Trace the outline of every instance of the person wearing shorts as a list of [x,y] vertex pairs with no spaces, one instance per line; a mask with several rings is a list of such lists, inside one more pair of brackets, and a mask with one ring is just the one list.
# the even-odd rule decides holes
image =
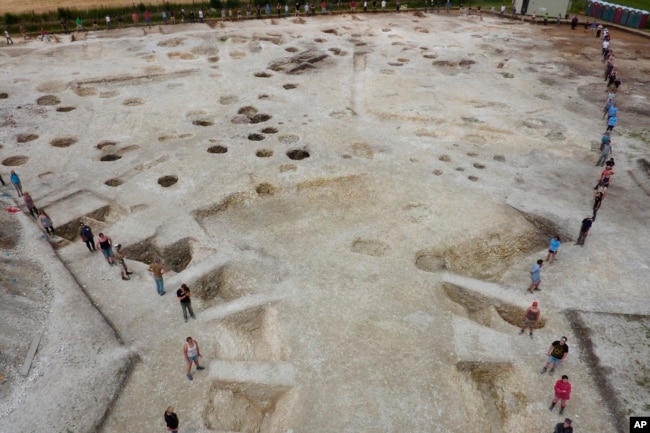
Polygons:
[[523,335],[527,326],[529,329],[529,335],[532,340],[533,336],[533,330],[537,325],[540,319],[541,315],[541,311],[538,306],[538,301],[533,301],[532,306],[527,309],[524,314],[524,318],[521,329],[519,335]]
[[187,366],[187,373],[186,375],[189,380],[193,380],[193,377],[191,373],[192,363],[196,365],[197,370],[204,370],[204,367],[200,366],[198,360],[202,356],[200,352],[198,341],[192,339],[192,337],[187,337],[183,347],[183,351]]
[[109,265],[113,266],[114,261],[113,258],[113,252],[112,247],[113,243],[111,238],[106,236],[102,233],[99,233],[97,242],[96,247],[101,250]]
[[551,367],[549,373],[552,376],[555,371],[562,363],[568,356],[569,352],[569,348],[566,342],[568,338],[564,336],[559,340],[553,341],[547,352],[548,359],[545,365],[541,371],[541,374],[545,374],[549,367]]
[[549,264],[550,265],[552,264],[556,256],[561,243],[560,241],[560,237],[557,235],[552,238],[551,237],[548,254],[546,260]]
[[530,271],[531,279],[531,283],[528,289],[529,293],[533,293],[533,290],[540,291],[539,286],[541,282],[541,270],[544,261],[540,259],[532,267]]

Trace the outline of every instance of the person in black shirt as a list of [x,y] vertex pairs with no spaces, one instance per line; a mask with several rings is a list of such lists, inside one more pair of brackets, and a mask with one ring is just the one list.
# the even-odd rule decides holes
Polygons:
[[180,288],[177,291],[177,297],[179,298],[182,309],[185,322],[189,321],[187,314],[189,310],[190,316],[194,319],[196,319],[191,305],[191,301],[190,297],[191,295],[190,290],[186,284],[182,284]]
[[582,220],[579,236],[576,242],[576,245],[580,245],[583,246],[589,231],[592,225],[592,218],[588,217],[586,217],[586,218]]
[[557,424],[554,430],[554,433],[573,433],[572,423],[572,419],[567,418],[562,422]]
[[179,421],[177,415],[173,412],[174,408],[170,405],[164,413],[164,419],[166,424],[167,430],[171,433],[178,433],[178,429]]

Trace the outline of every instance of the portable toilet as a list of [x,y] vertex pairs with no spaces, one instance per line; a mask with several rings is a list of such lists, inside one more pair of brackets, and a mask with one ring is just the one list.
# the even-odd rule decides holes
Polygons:
[[614,23],[619,24],[622,16],[622,7],[618,6],[615,11],[614,15],[613,20]]
[[591,11],[593,7],[593,2],[589,1],[587,4],[585,12],[585,16],[587,17],[591,16]]
[[601,4],[598,2],[594,2],[591,12],[591,17],[596,18],[599,12],[600,7],[601,9]]
[[640,14],[641,14],[639,26],[640,29],[645,29],[648,23],[650,12],[648,11],[641,11]]
[[638,11],[639,10],[632,10],[628,19],[627,26],[633,28],[637,28],[639,27],[640,19],[640,15]]
[[605,21],[607,21],[606,17],[610,8],[609,4],[605,4],[601,9],[598,18],[599,18]]
[[623,8],[619,24],[623,25],[627,25],[627,23],[630,13],[630,9],[626,8]]
[[614,15],[616,12],[616,6],[611,4],[607,6],[607,7],[603,13],[603,19],[610,22],[614,21]]

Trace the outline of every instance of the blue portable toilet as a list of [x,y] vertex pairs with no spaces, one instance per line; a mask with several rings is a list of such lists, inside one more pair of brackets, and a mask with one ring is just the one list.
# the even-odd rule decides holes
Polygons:
[[587,4],[587,6],[585,12],[585,16],[589,17],[590,15],[591,17],[591,11],[593,6],[593,2],[589,1]]
[[624,8],[620,19],[619,24],[623,25],[627,25],[627,23],[630,13],[630,9],[626,8]]
[[627,26],[633,28],[637,28],[639,27],[640,19],[640,14],[638,10],[632,10],[628,19]]

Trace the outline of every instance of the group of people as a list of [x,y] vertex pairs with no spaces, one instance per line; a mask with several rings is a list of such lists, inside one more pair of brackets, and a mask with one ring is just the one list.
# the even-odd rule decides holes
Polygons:
[[618,122],[618,108],[616,102],[617,91],[621,82],[614,64],[615,58],[613,50],[611,48],[611,37],[607,28],[601,29],[603,25],[599,25],[595,27],[596,37],[600,37],[602,29],[602,39],[603,37],[601,56],[602,61],[606,63],[604,77],[607,82],[607,97],[603,111],[602,119],[606,119],[607,124],[606,129],[601,138],[600,147],[600,154],[595,165],[599,167],[603,168],[598,181],[594,188],[594,201],[592,209],[592,216],[583,219],[578,239],[576,243],[583,246],[586,238],[593,223],[596,219],[598,213],[606,196],[614,174],[615,161],[613,157],[612,137],[612,133]]
[[[22,184],[19,175],[13,170],[10,171],[10,181],[14,188],[19,198],[23,197],[23,202],[32,217],[36,219],[47,235],[54,236],[54,229],[52,220],[45,210],[37,208],[30,193],[22,190]],[[6,183],[0,174],[0,182],[4,187]]]

